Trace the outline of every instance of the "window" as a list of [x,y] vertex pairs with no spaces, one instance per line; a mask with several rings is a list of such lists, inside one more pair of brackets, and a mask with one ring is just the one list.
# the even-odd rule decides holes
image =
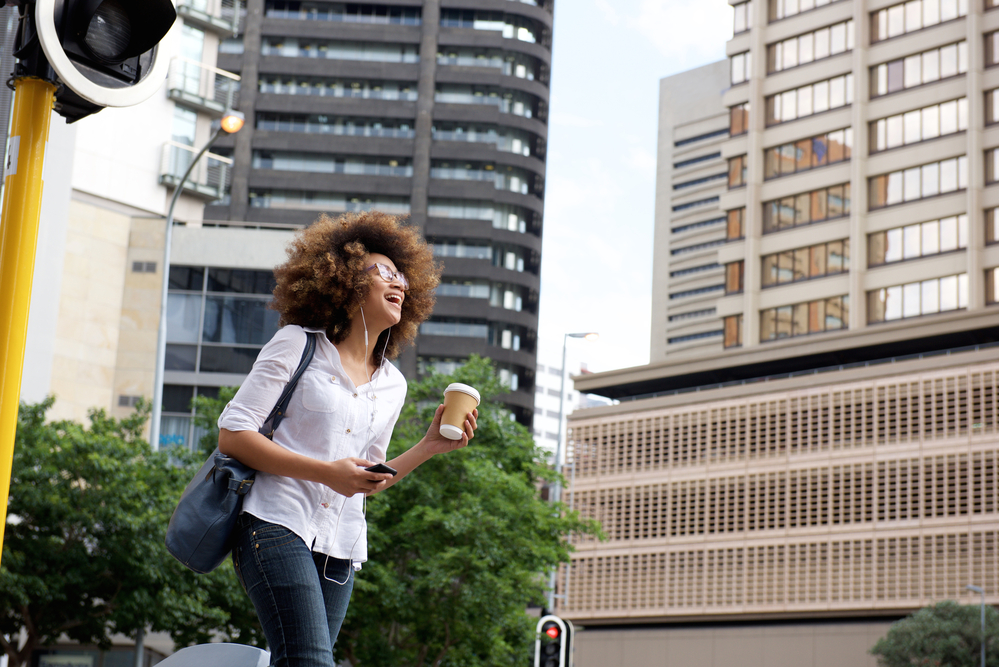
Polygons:
[[269,18],[279,18],[354,23],[409,25],[421,25],[421,9],[417,7],[406,7],[383,5],[371,5],[355,3],[346,4],[342,3],[318,2],[291,0],[268,0],[265,6],[265,15]]
[[674,184],[673,187],[674,190],[680,190],[704,184],[715,181],[727,179],[727,176],[724,172],[720,174],[715,174]]
[[789,121],[849,105],[853,102],[853,74],[846,74],[781,93],[766,98],[768,126]]
[[415,63],[419,62],[419,46],[414,44],[343,41],[332,41],[290,37],[265,37],[261,43],[261,56],[277,56],[384,62]]
[[404,215],[409,213],[409,198],[403,197],[357,195],[319,191],[281,190],[275,189],[252,189],[249,194],[250,206],[256,208],[276,208],[336,212],[367,211],[376,209],[395,215]]
[[873,323],[902,319],[966,308],[968,301],[968,285],[967,274],[959,274],[898,285],[868,292],[868,322]]
[[736,85],[748,81],[751,75],[751,52],[739,53],[730,57],[731,84]]
[[489,325],[484,321],[470,320],[455,318],[433,318],[420,324],[420,334],[425,335],[489,339]]
[[743,292],[744,270],[744,261],[740,260],[725,265],[725,294],[732,294]]
[[715,308],[708,308],[674,315],[670,315],[668,319],[670,322],[687,320],[690,319],[694,319],[713,315],[717,312]]
[[503,38],[512,39],[534,43],[538,41],[542,33],[541,26],[526,18],[495,11],[491,11],[452,9],[442,9],[440,23],[443,27],[466,28],[477,30],[501,32]]
[[446,257],[490,260],[493,255],[493,249],[488,243],[484,242],[479,243],[467,242],[460,239],[454,241],[442,240],[432,240],[432,246],[434,255],[438,257]]
[[704,155],[673,163],[673,169],[682,169],[690,166],[721,157],[721,153],[719,152]]
[[986,184],[991,184],[999,182],[999,148],[994,148],[985,151]]
[[174,446],[184,447],[193,450],[197,449],[203,436],[207,433],[205,429],[194,424],[193,399],[199,395],[214,399],[218,397],[220,387],[164,384],[163,389],[163,397],[159,446],[162,448]]
[[852,154],[852,128],[848,128],[766,149],[764,153],[765,162],[764,166],[766,179],[795,173],[849,160]]
[[535,155],[536,136],[526,131],[490,125],[475,125],[471,124],[441,121],[435,121],[432,127],[432,136],[435,141],[456,141],[489,143],[494,144],[497,150],[527,156]]
[[771,44],[767,47],[768,73],[777,72],[840,54],[853,49],[854,45],[854,26],[853,19]]
[[716,337],[724,335],[722,330],[716,330],[714,331],[710,331],[684,335],[676,337],[672,337],[667,340],[668,344],[676,344]]
[[742,329],[743,317],[740,313],[739,315],[728,316],[724,318],[724,338],[723,343],[725,348],[742,346]]
[[992,304],[999,303],[999,269],[993,268],[986,271],[986,304]]
[[727,129],[723,129],[710,132],[685,139],[679,140],[674,142],[674,147],[679,147],[702,141],[727,135],[730,133]]
[[724,223],[726,222],[726,217],[720,217],[683,225],[678,227],[672,228],[671,231],[674,234],[682,233],[684,232]]
[[686,298],[707,294],[724,290],[725,286],[723,285],[715,285],[711,286],[673,293],[668,296],[670,300]]
[[459,163],[448,161],[432,160],[430,178],[447,180],[484,181],[493,184],[496,189],[503,190],[524,194],[534,194],[535,175],[531,172],[516,167],[491,163],[471,162],[463,162]]
[[727,216],[727,233],[726,240],[736,240],[744,238],[745,207],[728,211]]
[[696,274],[721,268],[720,264],[712,263],[675,271],[671,271],[669,275],[673,278]]
[[760,338],[761,342],[849,328],[849,297],[844,295],[760,311]]
[[730,125],[729,132],[730,136],[736,136],[748,132],[749,113],[750,103],[746,102],[730,108]]
[[910,0],[871,13],[871,41],[876,43],[967,15],[968,9],[968,0]]
[[672,211],[677,212],[718,203],[720,197],[710,197],[708,198],[689,202],[672,206]]
[[967,130],[968,120],[968,98],[961,98],[877,120],[870,124],[870,140],[872,153],[948,135]]
[[870,178],[870,210],[907,202],[965,189],[967,185],[967,156],[954,158],[877,176]]
[[258,87],[260,92],[284,95],[300,95],[347,98],[415,101],[417,97],[416,83],[374,80],[370,81],[346,81],[313,77],[301,77],[289,75],[264,75],[259,78]]
[[734,14],[734,34],[738,34],[746,31],[752,29],[752,0],[740,3],[733,6]]
[[282,114],[259,112],[256,116],[256,128],[260,130],[271,131],[352,136],[368,136],[402,138],[412,138],[415,134],[412,122],[404,119],[335,117],[326,115],[312,115]]
[[267,308],[274,285],[273,274],[268,271],[237,270],[183,266],[170,266],[167,307],[167,325],[166,370],[243,374],[248,373],[260,349],[278,329],[279,314]]
[[803,12],[812,10],[838,1],[840,0],[770,0],[769,13],[769,20],[773,21],[789,17]]
[[868,261],[870,267],[953,251],[968,247],[968,219],[966,214],[926,222],[914,224],[873,233],[868,235]]
[[266,169],[273,170],[317,173],[383,176],[412,176],[412,158],[395,157],[337,156],[324,153],[289,152],[260,150],[254,150],[252,157],[252,165],[254,169]]
[[474,220],[491,221],[493,228],[526,233],[528,228],[528,222],[534,216],[525,209],[515,206],[494,203],[486,201],[439,199],[430,199],[428,203],[428,213],[429,217],[452,218]]
[[871,97],[877,97],[959,75],[968,71],[968,52],[967,43],[963,41],[871,67]]
[[711,248],[725,243],[725,240],[715,240],[717,241],[712,241],[678,248],[671,250],[671,255],[679,255]]
[[466,49],[455,47],[440,47],[444,50],[437,52],[437,64],[444,65],[485,68],[492,68],[500,71],[505,75],[534,81],[540,70],[540,61],[532,57],[522,54],[515,54],[496,49]]
[[435,102],[446,104],[481,105],[495,106],[501,113],[507,113],[528,118],[535,117],[539,98],[525,92],[509,90],[497,87],[459,84],[438,84],[435,94]]
[[819,244],[764,256],[762,260],[762,287],[768,287],[849,272],[850,252],[849,238],[837,241]]
[[850,183],[816,190],[764,203],[764,233],[769,233],[807,224],[843,217],[850,215]]
[[729,159],[728,184],[729,189],[746,185],[747,167],[747,156],[743,155]]

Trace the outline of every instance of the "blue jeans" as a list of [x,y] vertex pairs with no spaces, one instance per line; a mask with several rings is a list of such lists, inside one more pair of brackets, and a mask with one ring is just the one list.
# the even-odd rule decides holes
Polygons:
[[[291,530],[245,513],[238,520],[232,558],[235,572],[251,600],[264,631],[271,654],[271,665],[281,667],[335,667],[332,650],[347,610],[353,584],[353,569],[349,560],[329,558],[324,554],[312,552],[310,546]],[[328,579],[346,583],[341,586]]]

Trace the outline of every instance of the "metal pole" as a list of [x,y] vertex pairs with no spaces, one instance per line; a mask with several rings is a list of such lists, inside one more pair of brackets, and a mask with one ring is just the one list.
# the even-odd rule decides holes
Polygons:
[[[554,459],[554,465],[556,473],[561,474],[560,462],[562,438],[562,425],[564,405],[564,391],[566,371],[566,357],[568,333],[565,333],[563,341],[563,350],[561,371],[560,400],[557,434],[557,441]],[[555,614],[555,593],[558,565],[551,570],[549,581],[548,606],[549,613]],[[554,503],[559,501],[561,488],[560,480],[556,480],[551,490],[550,501]]]
[[2,545],[6,519],[15,440],[31,293],[43,187],[42,174],[56,85],[37,78],[16,78],[8,164],[6,170],[0,234],[0,549]]
[[986,636],[985,613],[985,592],[983,587],[981,593],[981,667],[986,667]]
[[193,159],[175,188],[169,205],[166,219],[161,297],[155,367],[154,388],[149,441],[154,450],[159,448],[162,407],[163,381],[167,327],[167,305],[174,210],[184,185],[197,163],[222,133],[223,129],[219,127],[200,151]]

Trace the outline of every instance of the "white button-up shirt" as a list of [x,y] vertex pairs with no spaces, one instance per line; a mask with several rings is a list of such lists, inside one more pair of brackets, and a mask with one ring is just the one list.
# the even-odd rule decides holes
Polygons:
[[[286,449],[321,461],[332,461],[350,457],[359,457],[375,462],[384,462],[390,437],[406,396],[407,384],[400,371],[386,360],[368,383],[356,388],[343,368],[338,351],[322,331],[289,325],[279,330],[260,352],[250,373],[233,399],[219,417],[218,426],[231,431],[259,430],[300,362],[306,339],[305,331],[319,332],[315,356],[303,374],[291,398],[285,419],[274,432],[273,441]],[[366,561],[366,525],[363,514],[363,493],[346,498],[322,484],[258,471],[254,484],[244,500],[243,510],[261,519],[287,527],[298,535],[315,551],[358,563]]]

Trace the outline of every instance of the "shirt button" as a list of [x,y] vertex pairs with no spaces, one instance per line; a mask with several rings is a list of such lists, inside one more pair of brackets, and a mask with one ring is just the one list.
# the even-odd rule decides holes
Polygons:
[[358,394],[356,393],[354,393],[353,396],[355,398],[357,398]]
[[351,433],[351,429],[347,428],[349,429],[346,429],[346,433],[348,434]]
[[330,378],[331,382],[335,383],[336,381],[336,377],[334,376],[330,376]]

